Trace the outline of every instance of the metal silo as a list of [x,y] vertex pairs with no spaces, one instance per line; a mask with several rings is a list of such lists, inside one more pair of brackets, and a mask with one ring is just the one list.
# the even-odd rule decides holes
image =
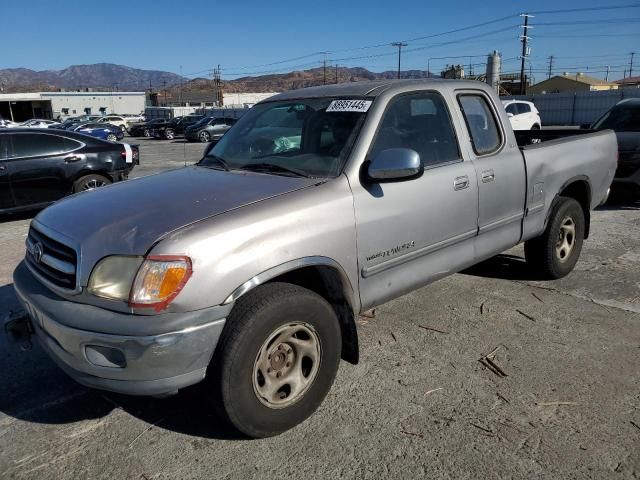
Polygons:
[[501,62],[501,57],[498,51],[494,50],[487,58],[486,82],[494,88],[498,93],[500,84]]

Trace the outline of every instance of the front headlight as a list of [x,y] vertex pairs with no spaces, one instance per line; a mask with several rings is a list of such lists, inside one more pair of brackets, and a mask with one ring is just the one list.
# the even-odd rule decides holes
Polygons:
[[102,298],[127,301],[129,298],[130,290],[137,272],[144,259],[143,257],[120,256],[110,256],[102,259],[96,266],[91,274],[88,285],[88,291],[92,294]]
[[153,308],[157,311],[163,310],[180,292],[192,274],[191,260],[185,256],[156,255],[147,257],[140,267],[134,280],[129,299],[129,305],[133,307],[146,307]]

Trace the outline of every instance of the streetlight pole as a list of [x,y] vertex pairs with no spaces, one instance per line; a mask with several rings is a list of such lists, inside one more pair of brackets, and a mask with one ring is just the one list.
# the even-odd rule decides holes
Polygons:
[[397,78],[400,79],[401,73],[401,52],[402,48],[407,46],[408,44],[404,42],[395,42],[391,45],[398,48],[398,63]]

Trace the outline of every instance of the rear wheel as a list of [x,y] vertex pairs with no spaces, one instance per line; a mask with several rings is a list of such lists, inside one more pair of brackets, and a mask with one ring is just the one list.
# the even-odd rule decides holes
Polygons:
[[104,176],[96,174],[90,174],[82,177],[75,181],[73,185],[73,191],[74,193],[91,190],[111,184],[112,182],[111,180]]
[[116,142],[117,141],[117,137],[116,134],[113,133],[109,133],[107,136],[107,140],[112,142]]
[[531,130],[539,130],[542,128],[539,125],[535,124],[531,127]]
[[127,131],[126,126],[125,125],[122,125],[121,124],[120,129],[124,135],[125,133],[126,135]]
[[574,198],[560,197],[553,210],[546,229],[542,235],[525,243],[525,256],[528,264],[544,278],[549,279],[557,279],[565,276],[572,271],[579,258],[583,242],[585,230],[585,215],[581,205]]
[[200,132],[198,137],[201,143],[206,143],[211,141],[211,136],[208,131],[204,131]]
[[239,299],[229,317],[210,367],[208,380],[219,414],[238,430],[248,436],[259,438],[278,434],[302,422],[314,412],[326,396],[335,378],[341,354],[341,333],[337,317],[331,305],[316,293],[298,286],[282,283],[271,283],[258,287]]
[[146,127],[143,131],[143,136],[148,138],[149,137],[151,136],[151,133],[149,129],[147,128]]
[[166,129],[164,133],[164,137],[168,140],[171,140],[175,138],[175,132],[171,129]]

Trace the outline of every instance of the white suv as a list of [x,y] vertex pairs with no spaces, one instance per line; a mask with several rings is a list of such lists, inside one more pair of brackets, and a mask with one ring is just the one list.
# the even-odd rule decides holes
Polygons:
[[108,123],[115,126],[119,127],[125,134],[128,129],[128,121],[124,117],[115,115],[108,115],[102,117],[97,120],[96,119],[96,123]]
[[505,109],[508,115],[511,125],[514,130],[525,130],[540,129],[542,125],[539,112],[532,102],[516,100],[507,100],[502,102]]

